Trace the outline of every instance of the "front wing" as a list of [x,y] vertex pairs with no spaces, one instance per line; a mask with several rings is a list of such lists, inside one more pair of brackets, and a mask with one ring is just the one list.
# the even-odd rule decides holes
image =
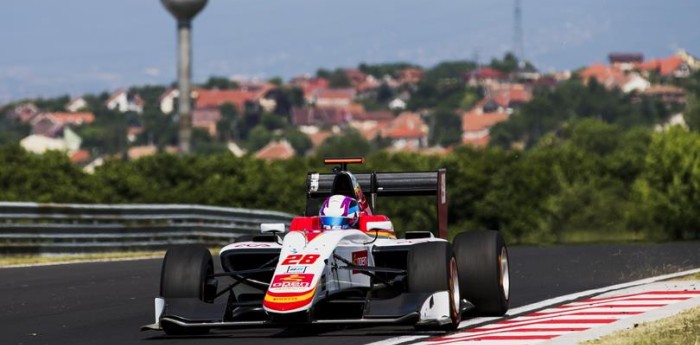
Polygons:
[[[249,318],[239,316],[235,321],[225,320],[226,305],[206,303],[194,298],[183,298],[171,299],[155,298],[155,324],[143,326],[141,330],[162,330],[163,324],[168,323],[184,328],[235,328],[280,327],[302,324],[375,325],[387,324],[439,326],[450,324],[449,301],[449,291],[439,291],[434,293],[404,293],[390,299],[374,299],[361,301],[336,299],[316,302],[315,307],[326,307],[330,303],[340,317],[315,318],[313,313],[314,307],[309,311],[293,315],[271,315],[266,313],[260,305],[252,305],[248,307]],[[360,317],[342,317],[347,309],[363,308]],[[471,304],[463,300],[461,306],[462,311],[473,308]]]

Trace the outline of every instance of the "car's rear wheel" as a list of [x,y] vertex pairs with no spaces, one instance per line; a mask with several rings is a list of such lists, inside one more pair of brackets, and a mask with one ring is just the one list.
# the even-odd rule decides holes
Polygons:
[[484,316],[501,316],[507,312],[510,298],[510,283],[508,253],[504,239],[499,231],[478,231],[474,232],[466,232],[458,234],[453,241],[454,251],[459,271],[460,289],[462,296],[474,305],[477,313]]
[[[208,279],[214,272],[214,268],[211,254],[208,249],[200,246],[184,246],[170,249],[167,251],[162,265],[160,291],[160,296],[166,299],[171,298],[195,298],[207,302],[211,302],[215,293],[215,285]],[[164,321],[161,325],[166,333],[170,335],[199,334],[208,332],[208,329],[197,328],[195,329],[189,329]],[[212,294],[212,285],[214,286]]]
[[407,287],[409,292],[432,293],[445,290],[449,291],[449,302],[450,324],[440,327],[450,330],[456,328],[461,320],[460,307],[461,299],[460,295],[459,282],[458,266],[452,251],[452,246],[446,242],[428,242],[414,245],[408,253],[407,262]]

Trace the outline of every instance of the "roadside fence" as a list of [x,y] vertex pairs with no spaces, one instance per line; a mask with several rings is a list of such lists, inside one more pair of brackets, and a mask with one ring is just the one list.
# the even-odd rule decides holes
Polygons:
[[172,246],[186,244],[199,244],[210,247],[226,245],[241,235],[259,233],[261,223],[275,222],[290,223],[292,215],[282,212],[194,205],[164,204],[132,205],[64,204],[49,204],[18,202],[0,202],[0,254],[43,254],[86,253],[120,251],[162,250]]

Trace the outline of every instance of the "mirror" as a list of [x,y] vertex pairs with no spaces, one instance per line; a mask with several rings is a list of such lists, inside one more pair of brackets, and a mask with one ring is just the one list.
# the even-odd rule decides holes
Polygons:
[[260,225],[261,233],[284,233],[285,231],[285,224],[283,223],[263,223]]

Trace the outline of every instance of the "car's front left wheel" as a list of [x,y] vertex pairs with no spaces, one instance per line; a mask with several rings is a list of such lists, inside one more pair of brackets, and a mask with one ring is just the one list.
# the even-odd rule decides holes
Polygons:
[[449,291],[449,309],[450,323],[438,327],[449,330],[455,330],[461,320],[460,306],[461,302],[459,284],[459,275],[457,269],[457,263],[452,250],[452,246],[447,242],[427,242],[414,245],[408,253],[407,262],[407,285],[409,292],[423,292],[432,293],[440,291]]
[[[160,288],[160,296],[165,299],[172,298],[196,298],[202,301],[209,302],[213,299],[210,278],[214,272],[212,256],[208,249],[200,246],[184,246],[170,249],[167,251],[162,266]],[[188,329],[169,322],[162,322],[161,326],[166,333],[170,335],[180,335],[201,334],[209,331],[204,328]]]

